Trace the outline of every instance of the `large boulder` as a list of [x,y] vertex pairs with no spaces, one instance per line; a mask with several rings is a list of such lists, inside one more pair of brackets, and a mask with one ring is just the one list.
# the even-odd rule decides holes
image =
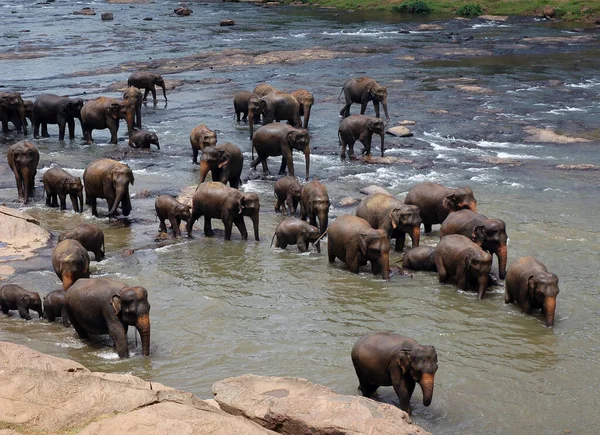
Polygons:
[[252,375],[244,375],[217,382],[212,386],[215,399],[223,410],[232,414],[242,415],[260,424],[268,429],[274,430],[281,434],[298,435],[313,435],[376,434],[380,435],[427,434],[424,430],[417,426],[411,424],[407,413],[392,405],[378,402],[361,396],[352,396],[337,394],[327,387],[312,383],[304,379],[281,377],[267,377]]
[[47,246],[51,236],[49,232],[39,226],[39,222],[32,217],[15,209],[9,208],[4,206],[0,206],[0,220],[2,224],[0,228],[0,256],[0,262],[4,261],[25,260],[33,256],[35,250]]

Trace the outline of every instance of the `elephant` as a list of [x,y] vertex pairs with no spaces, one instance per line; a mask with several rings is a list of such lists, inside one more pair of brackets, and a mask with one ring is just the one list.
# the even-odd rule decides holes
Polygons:
[[241,121],[248,122],[250,134],[250,138],[251,140],[254,132],[254,124],[259,123],[261,115],[260,104],[260,97],[256,94],[246,91],[240,91],[235,94],[233,102],[236,117],[238,124],[240,121],[240,114],[244,115]]
[[415,271],[430,271],[437,272],[437,270],[434,259],[434,247],[426,246],[417,246],[404,253],[402,260],[403,267]]
[[138,129],[142,130],[141,119],[141,109],[143,101],[143,95],[140,89],[134,86],[130,86],[123,94],[123,100],[127,101],[131,105],[135,108],[134,115],[134,126]]
[[309,243],[313,243],[320,254],[320,232],[318,228],[302,220],[291,217],[285,219],[277,226],[271,242],[271,247],[274,240],[277,238],[276,247],[284,249],[289,245],[297,245],[299,251],[303,253],[308,251]]
[[301,196],[303,188],[295,177],[291,176],[285,176],[276,181],[274,188],[274,193],[276,198],[275,211],[279,213],[283,206],[282,214],[285,215],[288,211],[290,216],[296,216],[297,207],[301,200]]
[[546,326],[551,328],[554,324],[556,305],[556,299],[559,292],[558,281],[558,277],[553,273],[549,272],[545,265],[533,257],[523,257],[512,263],[508,270],[505,283],[505,303],[517,302],[527,314],[531,313],[533,309],[541,308],[541,312],[546,318]]
[[50,322],[54,322],[58,316],[61,318],[61,324],[66,327],[70,326],[70,324],[66,310],[65,302],[66,292],[62,289],[51,291],[43,298],[44,304],[44,310],[43,317]]
[[254,193],[243,193],[238,190],[225,185],[219,182],[208,182],[199,185],[192,199],[192,214],[186,225],[188,236],[191,238],[192,226],[199,217],[204,216],[204,231],[206,236],[210,237],[214,235],[211,224],[211,218],[219,218],[223,221],[225,228],[225,240],[231,240],[232,227],[234,223],[239,230],[243,241],[247,240],[248,236],[243,217],[248,215],[253,223],[255,240],[259,242],[259,217],[260,205],[258,195]]
[[301,219],[304,220],[309,219],[309,223],[314,226],[317,226],[317,217],[319,221],[319,227],[321,234],[324,234],[328,227],[328,218],[330,203],[328,192],[325,186],[317,180],[313,180],[304,186],[301,193]]
[[359,77],[348,80],[343,86],[342,91],[345,96],[346,103],[339,114],[344,118],[350,116],[350,106],[354,103],[361,103],[361,111],[360,113],[364,115],[368,102],[373,101],[376,117],[380,118],[379,103],[382,103],[386,118],[389,119],[387,104],[387,88],[377,83],[375,80],[368,77]]
[[10,310],[18,310],[20,317],[26,320],[31,320],[31,316],[28,314],[30,309],[37,312],[41,319],[43,315],[42,302],[38,292],[31,292],[18,285],[12,284],[8,284],[0,287],[0,307],[3,314],[7,315]]
[[[32,100],[24,100],[24,104],[25,116],[27,120],[28,118],[33,127],[33,107],[34,101]],[[13,123],[14,125],[14,120]]]
[[203,150],[200,161],[200,183],[203,183],[209,171],[211,172],[213,181],[218,181],[224,184],[228,182],[232,188],[239,188],[241,181],[241,176],[243,164],[243,156],[239,147],[229,142],[225,142],[214,147],[207,147]]
[[403,203],[418,206],[426,233],[431,232],[433,224],[441,224],[447,218],[450,213],[458,210],[467,209],[477,213],[477,202],[470,187],[451,188],[442,185],[429,182],[424,182],[416,185],[410,189]]
[[312,93],[307,90],[302,89],[291,92],[291,96],[297,100],[299,104],[299,115],[304,117],[303,128],[308,130],[308,125],[310,117],[311,110],[314,103],[314,97]]
[[78,241],[86,250],[94,253],[95,261],[99,262],[105,257],[104,234],[101,228],[93,224],[82,224],[70,231],[62,233],[58,238],[59,243],[65,240],[70,239]]
[[278,91],[267,94],[260,99],[260,111],[264,118],[263,123],[266,124],[272,123],[276,121],[287,120],[289,124],[299,129],[302,125],[300,117],[300,106],[297,100],[289,94],[281,91]]
[[167,218],[170,222],[174,238],[181,237],[180,225],[182,220],[187,223],[191,216],[191,206],[182,203],[178,201],[171,195],[159,195],[155,202],[155,211],[160,223],[159,231],[162,233],[167,233],[165,221]]
[[86,202],[91,205],[93,215],[98,217],[97,210],[97,198],[106,198],[109,209],[108,216],[111,217],[117,215],[117,208],[120,204],[124,216],[128,216],[131,211],[131,203],[129,193],[129,184],[134,185],[134,176],[129,166],[111,159],[101,159],[93,161],[89,164],[84,171],[83,178],[86,195]]
[[440,230],[440,238],[450,234],[460,234],[473,239],[473,234],[477,227],[484,227],[479,229],[484,230],[485,236],[480,246],[485,250],[496,255],[498,260],[499,274],[500,279],[506,278],[507,252],[507,239],[506,226],[504,221],[500,219],[489,219],[484,215],[466,209],[454,212],[449,214],[442,224]]
[[58,207],[58,203],[57,196],[60,200],[60,210],[66,210],[66,196],[69,195],[71,200],[74,212],[83,213],[83,186],[80,177],[74,177],[64,170],[58,167],[53,167],[45,172],[42,179],[46,196],[46,205],[50,207]]
[[142,344],[142,356],[148,356],[150,352],[150,307],[147,290],[143,287],[130,287],[123,283],[115,280],[103,278],[95,279],[80,279],[66,293],[65,303],[68,316],[79,337],[83,339],[88,337],[88,334],[98,335],[108,333],[113,340],[119,357],[124,358],[129,358],[129,350],[127,340],[127,331],[129,326],[135,326],[140,335]]
[[156,145],[158,150],[160,150],[159,140],[156,133],[144,130],[134,130],[129,138],[129,147],[136,148],[149,149],[151,144]]
[[401,409],[410,415],[411,411],[410,400],[417,382],[420,386],[423,394],[423,406],[430,406],[433,395],[435,374],[438,368],[435,346],[421,345],[414,340],[391,332],[372,332],[361,336],[352,348],[351,357],[359,382],[359,387],[363,396],[369,397],[381,386],[392,386],[399,399]]
[[261,98],[271,93],[276,92],[280,92],[280,90],[268,84],[260,84],[255,87],[253,93],[257,95]]
[[294,166],[292,156],[292,149],[296,149],[305,153],[306,175],[306,181],[309,177],[310,157],[310,139],[307,130],[295,128],[286,124],[271,124],[263,126],[257,130],[252,139],[253,145],[257,152],[258,157],[251,163],[251,168],[255,169],[258,164],[262,162],[263,172],[266,175],[270,174],[266,161],[269,156],[282,156],[282,161],[279,173],[281,175],[285,175],[286,165],[289,169],[289,175],[294,177]]
[[338,137],[341,148],[341,158],[345,160],[346,154],[346,146],[348,146],[348,152],[350,159],[355,159],[354,148],[354,144],[358,139],[363,145],[363,150],[361,154],[371,156],[371,147],[372,135],[375,133],[379,134],[381,139],[380,146],[382,158],[384,155],[384,143],[385,127],[383,121],[379,118],[362,115],[350,115],[340,123],[338,131]]
[[39,161],[39,151],[32,142],[22,140],[9,147],[7,153],[7,158],[8,164],[15,176],[19,199],[26,205],[29,199],[33,197],[33,193],[35,178]]
[[69,132],[69,140],[75,140],[75,118],[81,122],[81,113],[84,103],[83,99],[65,97],[52,94],[43,94],[38,96],[33,104],[32,113],[32,121],[34,133],[34,138],[39,138],[40,125],[43,137],[49,137],[48,130],[48,124],[57,124],[59,128],[59,140],[64,141],[66,126],[68,126]]
[[167,101],[166,90],[165,82],[161,75],[149,72],[137,72],[130,75],[128,79],[127,83],[129,87],[133,86],[145,90],[143,98],[144,102],[147,98],[149,92],[152,92],[153,100],[156,101],[156,90],[155,85],[157,85],[163,89],[163,93],[165,101]]
[[203,124],[201,124],[193,129],[190,135],[190,142],[192,147],[193,153],[193,163],[198,164],[197,158],[199,151],[203,151],[205,147],[216,146],[217,140],[217,136],[215,132],[211,130]]
[[363,218],[374,228],[384,229],[390,239],[396,238],[395,251],[402,251],[404,247],[406,234],[410,234],[412,241],[412,247],[418,247],[420,242],[420,230],[421,220],[419,208],[417,206],[404,204],[403,202],[392,196],[384,193],[374,193],[363,199],[356,209],[356,216]]
[[0,121],[2,124],[2,130],[4,134],[8,134],[9,131],[8,126],[9,121],[13,123],[17,131],[22,131],[25,136],[27,133],[27,122],[25,116],[25,104],[19,92],[0,92]]
[[443,283],[452,277],[456,277],[456,283],[458,288],[462,290],[468,290],[471,286],[478,292],[478,299],[482,299],[488,286],[489,274],[492,263],[492,256],[478,245],[465,236],[457,234],[451,234],[442,238],[436,247],[434,253],[434,260],[438,273],[439,282]]
[[383,279],[387,281],[390,277],[389,257],[390,243],[384,230],[371,228],[368,222],[361,218],[349,215],[344,215],[337,218],[328,229],[328,254],[329,262],[334,263],[336,258],[346,263],[352,273],[358,273],[360,266],[366,265],[370,260],[373,275],[382,274]]
[[126,119],[128,130],[128,135],[131,137],[133,130],[133,122],[135,110],[134,106],[123,100],[105,97],[99,97],[85,103],[81,110],[81,122],[84,139],[88,145],[93,142],[92,133],[93,129],[109,129],[111,135],[110,144],[117,144],[118,140],[117,134],[119,126],[119,119]]
[[63,284],[63,289],[68,290],[79,278],[90,278],[90,273],[89,268],[90,260],[87,249],[80,244],[77,240],[71,239],[65,239],[56,246],[52,254],[52,263],[54,271]]

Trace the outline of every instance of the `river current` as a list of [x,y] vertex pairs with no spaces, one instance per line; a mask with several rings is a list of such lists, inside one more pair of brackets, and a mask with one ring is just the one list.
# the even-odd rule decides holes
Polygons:
[[[177,87],[167,90],[168,100],[143,106],[143,126],[158,133],[161,151],[123,153],[128,149],[121,124],[119,145],[109,145],[109,131],[94,131],[95,145],[83,145],[78,124],[76,141],[59,143],[57,126],[49,126],[51,138],[35,140],[41,154],[38,177],[54,163],[79,176],[90,160],[111,154],[131,166],[135,174],[130,220],[117,222],[92,217],[88,208],[82,215],[45,208],[40,182],[33,202],[23,209],[55,234],[86,221],[104,228],[108,259],[91,265],[93,276],[109,276],[148,288],[152,321],[151,356],[143,359],[131,331],[132,358],[120,361],[107,340],[84,342],[57,324],[0,315],[0,338],[83,363],[91,370],[129,373],[209,398],[214,381],[246,373],[302,377],[344,394],[359,394],[349,349],[365,331],[391,330],[436,347],[439,361],[433,403],[425,409],[418,386],[412,399],[414,422],[436,434],[501,434],[597,433],[600,381],[600,276],[598,220],[600,171],[564,170],[559,165],[600,164],[598,117],[600,113],[600,47],[597,29],[581,24],[568,25],[529,18],[456,20],[452,17],[428,17],[425,22],[394,14],[349,12],[297,7],[261,7],[239,3],[188,3],[194,12],[187,18],[170,14],[179,4],[168,0],[136,5],[61,1],[45,4],[0,0],[0,90],[16,90],[31,99],[44,92],[88,97],[121,95],[116,89],[134,71],[150,65]],[[300,254],[291,246],[285,251],[268,246],[281,216],[274,213],[273,180],[249,169],[250,149],[247,126],[235,124],[231,97],[238,90],[250,90],[263,81],[285,90],[308,88],[317,98],[311,118],[311,174],[326,184],[332,201],[331,218],[355,211],[338,205],[343,196],[363,197],[357,190],[376,183],[402,198],[413,185],[424,180],[474,188],[480,213],[507,221],[509,265],[520,256],[534,255],[560,277],[555,327],[546,328],[540,315],[524,315],[515,305],[504,305],[503,287],[492,287],[481,302],[475,294],[437,283],[437,274],[420,272],[383,281],[365,269],[358,275],[351,274],[338,262],[330,266],[325,252]],[[219,142],[232,141],[244,151],[243,190],[257,192],[261,199],[260,242],[243,242],[235,228],[232,242],[224,242],[221,222],[213,221],[217,237],[204,238],[200,219],[193,239],[158,242],[153,200],[160,193],[174,194],[198,181],[198,168],[192,164],[189,131],[202,122],[218,132]],[[405,120],[415,121],[410,138],[386,137],[388,156],[406,159],[412,163],[385,165],[340,161],[337,140],[341,87],[349,77],[367,75],[388,86],[390,126]],[[43,295],[61,286],[51,267],[50,249],[44,249],[36,260],[12,264],[18,271],[10,280]],[[14,179],[4,159],[0,163],[0,202],[19,208]],[[398,403],[392,388],[380,388],[378,400]],[[85,6],[95,8],[97,16],[77,17],[71,12]],[[1,151],[22,137],[13,132],[0,140]],[[436,245],[439,226],[421,239],[423,244]],[[535,139],[538,132],[554,132],[554,143]],[[296,172],[304,174],[303,155],[295,154]],[[113,11],[115,21],[101,22],[100,11]],[[234,27],[218,27],[221,19],[235,19]],[[270,158],[271,173],[277,173],[277,160]],[[122,257],[123,249],[135,249],[134,255]],[[100,200],[99,211],[106,212],[106,201]]]

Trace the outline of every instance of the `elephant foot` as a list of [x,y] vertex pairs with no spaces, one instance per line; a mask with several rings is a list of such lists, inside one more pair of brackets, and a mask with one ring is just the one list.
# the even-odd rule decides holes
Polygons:
[[211,230],[206,231],[205,229],[205,236],[208,237],[212,237],[214,236],[214,232],[215,231]]

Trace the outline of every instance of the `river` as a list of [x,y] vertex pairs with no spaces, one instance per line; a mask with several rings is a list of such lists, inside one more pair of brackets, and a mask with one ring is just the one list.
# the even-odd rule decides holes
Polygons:
[[[50,126],[50,138],[35,141],[41,154],[38,177],[54,163],[80,176],[91,159],[120,153],[135,174],[130,220],[115,222],[92,217],[88,208],[82,215],[45,208],[40,182],[33,202],[23,209],[55,234],[83,222],[97,223],[106,233],[107,260],[92,264],[92,275],[113,277],[148,288],[152,320],[151,356],[143,359],[130,331],[131,359],[120,361],[107,342],[81,342],[72,330],[36,319],[28,322],[0,315],[0,338],[81,362],[92,370],[131,373],[209,398],[214,381],[246,373],[303,377],[344,394],[359,394],[350,356],[351,345],[366,331],[391,330],[436,347],[439,361],[433,403],[425,409],[418,386],[412,399],[414,422],[435,434],[509,434],[596,433],[600,423],[597,411],[600,383],[600,276],[598,220],[600,171],[560,170],[557,165],[599,164],[600,52],[598,30],[590,25],[557,23],[531,18],[457,20],[451,17],[429,17],[420,21],[395,14],[349,12],[298,7],[258,7],[250,4],[189,2],[194,14],[186,18],[169,14],[179,3],[163,0],[148,4],[73,3],[61,1],[45,4],[0,0],[0,85],[31,99],[44,92],[90,97],[121,95],[106,89],[149,62],[177,87],[155,105],[150,102],[143,108],[143,126],[158,133],[162,150],[122,154],[127,147],[122,124],[119,145],[108,145],[109,131],[94,131],[95,145],[83,145],[78,124],[76,141],[59,143],[56,126]],[[266,81],[283,90],[307,88],[317,97],[310,122],[312,153],[311,172],[327,186],[332,202],[330,218],[355,211],[338,205],[343,196],[361,197],[360,188],[377,183],[402,198],[413,185],[424,180],[473,187],[481,213],[507,221],[509,263],[522,256],[535,255],[561,278],[555,327],[545,328],[542,317],[525,315],[515,305],[504,305],[503,287],[493,287],[480,302],[475,294],[437,283],[437,275],[423,272],[382,281],[364,269],[358,276],[328,262],[326,253],[275,250],[268,245],[281,216],[274,213],[273,177],[265,179],[249,168],[250,150],[247,127],[234,122],[232,94]],[[188,132],[202,122],[218,132],[219,141],[232,141],[244,151],[243,190],[258,192],[261,199],[260,242],[242,242],[235,228],[232,242],[223,242],[221,223],[213,221],[218,236],[206,239],[198,222],[194,239],[156,242],[155,197],[197,183],[199,170],[192,163]],[[411,164],[373,165],[340,160],[337,139],[340,88],[349,77],[367,75],[388,86],[390,125],[412,119],[413,138],[387,138],[387,155],[411,160]],[[60,287],[46,249],[36,260],[11,264],[19,270],[10,280],[43,294]],[[14,180],[5,161],[0,161],[0,202],[19,208]],[[563,142],[536,142],[540,130],[555,132]],[[398,403],[392,388],[380,388],[378,400]],[[74,16],[71,12],[87,5],[99,13],[91,17]],[[421,239],[423,244],[436,245],[439,226]],[[13,133],[0,139],[1,151],[21,137]],[[115,21],[101,22],[99,12],[114,11]],[[303,155],[294,155],[298,174],[304,172]],[[235,19],[235,27],[218,27],[220,19]],[[132,256],[121,257],[122,249],[135,249]],[[420,31],[422,23],[441,26]],[[269,158],[273,174],[278,164]]]

